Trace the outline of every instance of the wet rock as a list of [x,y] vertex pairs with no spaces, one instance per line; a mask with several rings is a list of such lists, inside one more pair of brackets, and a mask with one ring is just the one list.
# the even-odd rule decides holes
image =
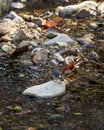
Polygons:
[[[31,57],[33,55],[35,51],[39,51],[43,49],[43,48],[37,47],[38,48],[33,49],[31,53]],[[51,53],[50,52],[48,49],[44,49],[47,53]]]
[[52,44],[52,46],[59,45],[59,46],[63,45],[64,42],[65,44],[64,43],[65,47],[67,43],[68,46],[68,44],[72,44],[77,43],[75,40],[71,39],[68,35],[64,34],[57,34],[59,35],[54,38],[50,40],[43,42],[43,45],[47,46],[51,46]]
[[60,114],[55,114],[51,115],[48,119],[49,123],[53,123],[51,124],[56,123],[60,123],[64,121],[64,116]]
[[32,66],[33,64],[33,62],[28,60],[22,60],[21,63],[26,66]]
[[39,97],[44,98],[55,97],[63,94],[64,92],[65,94],[66,88],[65,87],[66,83],[67,82],[63,81],[55,80],[57,81],[53,80],[46,83],[42,83],[44,84],[34,86],[26,89],[23,93],[23,95],[27,95]]
[[83,19],[83,18],[96,16],[96,12],[94,11],[97,9],[92,9],[94,10],[87,8],[82,8],[77,12],[76,17],[79,18]]
[[9,42],[6,46],[6,44],[1,47],[1,49],[5,52],[9,54],[11,54],[16,50],[16,46],[10,43]]
[[92,1],[85,1],[81,3],[76,5],[71,5],[64,7],[59,7],[55,10],[59,13],[60,16],[64,17],[71,16],[73,14],[74,14],[80,9],[84,8],[84,9],[88,8],[92,8],[95,7],[95,9],[98,5],[96,2]]
[[17,29],[17,28],[14,22],[11,21],[13,20],[6,19],[4,20],[0,23],[0,35],[5,35],[6,34],[15,32]]
[[11,8],[18,9],[24,8],[26,6],[22,3],[20,2],[12,2],[11,4]]

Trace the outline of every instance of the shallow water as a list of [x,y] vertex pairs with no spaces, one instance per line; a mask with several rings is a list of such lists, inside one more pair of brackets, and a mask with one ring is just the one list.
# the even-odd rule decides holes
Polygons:
[[[51,80],[50,72],[50,66],[48,65],[44,67],[39,67],[39,71],[32,69],[29,65],[25,65],[22,61],[26,58],[29,59],[27,52],[15,57],[1,56],[0,61],[0,127],[4,130],[103,130],[104,128],[104,74],[103,76],[104,71],[104,67],[95,65],[90,63],[85,65],[78,70],[76,78],[71,82],[67,86],[67,92],[62,96],[50,99],[42,99],[31,97],[26,97],[21,94],[27,88],[34,85],[43,83]],[[71,18],[76,22],[80,22],[80,24],[76,26],[74,23],[69,34],[74,37],[80,34],[80,35],[85,34],[90,32],[95,33],[96,37],[95,41],[104,40],[97,31],[93,32],[92,30],[86,29],[89,22],[95,21],[96,19],[89,19],[84,22],[84,20],[78,20]],[[71,27],[70,24],[65,24],[61,23],[59,26],[63,30],[66,28]],[[99,53],[101,57],[101,63],[103,63],[103,55]],[[95,49],[97,52],[96,48],[100,46],[95,43]],[[91,51],[87,49],[85,54]],[[41,10],[40,14],[45,11]]]

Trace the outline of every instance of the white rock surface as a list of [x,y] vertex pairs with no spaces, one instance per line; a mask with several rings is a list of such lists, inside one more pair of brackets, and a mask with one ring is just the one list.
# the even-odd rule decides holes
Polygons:
[[11,44],[7,45],[3,45],[1,48],[3,51],[9,54],[11,54],[15,51],[16,47],[15,45]]
[[16,31],[17,29],[16,24],[15,26],[15,22],[14,24],[13,21],[9,19],[7,19],[3,20],[0,24],[0,34],[4,35],[8,33],[12,33]]
[[59,13],[60,16],[64,17],[69,16],[77,12],[79,9],[84,8],[91,8],[96,7],[99,5],[95,2],[93,1],[86,1],[82,2],[80,4],[74,5],[69,5],[65,7],[59,7],[56,9]]
[[[67,35],[65,34],[57,34],[59,35],[54,38],[50,40],[43,42],[43,45],[47,46],[51,46],[52,44],[52,46],[57,45],[61,46],[61,44],[66,46],[66,42],[68,44],[78,43],[74,40],[72,39]],[[63,44],[64,42],[65,44]]]
[[19,16],[18,17],[18,13],[17,15],[14,11],[10,11],[8,15],[7,16],[8,18],[13,19],[12,21],[17,24],[18,23],[24,22],[23,18]]
[[8,15],[7,16],[8,18],[13,19],[19,16],[13,11],[10,11]]
[[26,7],[25,6],[23,3],[19,2],[12,2],[11,5],[12,8],[19,9]]
[[66,92],[66,86],[65,88],[66,83],[67,82],[63,81],[55,80],[57,81],[53,80],[51,81],[50,81],[46,83],[39,85],[34,86],[26,89],[23,93],[23,95],[27,95],[39,97],[44,98],[49,98],[58,96]]
[[104,2],[101,2],[98,7],[97,9],[98,13],[103,14],[104,14]]

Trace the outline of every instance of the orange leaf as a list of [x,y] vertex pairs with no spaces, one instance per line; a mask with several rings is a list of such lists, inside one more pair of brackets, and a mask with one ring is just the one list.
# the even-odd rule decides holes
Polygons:
[[43,25],[44,27],[48,28],[55,27],[57,25],[55,21],[51,20],[44,20]]

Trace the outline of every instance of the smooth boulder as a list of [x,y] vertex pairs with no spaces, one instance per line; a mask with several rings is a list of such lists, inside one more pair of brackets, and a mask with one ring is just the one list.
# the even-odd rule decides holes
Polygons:
[[26,89],[23,93],[23,95],[34,96],[44,98],[48,98],[55,97],[61,95],[66,92],[66,88],[65,85],[67,84],[66,81],[53,80],[48,82],[47,82],[40,85],[37,85]]

